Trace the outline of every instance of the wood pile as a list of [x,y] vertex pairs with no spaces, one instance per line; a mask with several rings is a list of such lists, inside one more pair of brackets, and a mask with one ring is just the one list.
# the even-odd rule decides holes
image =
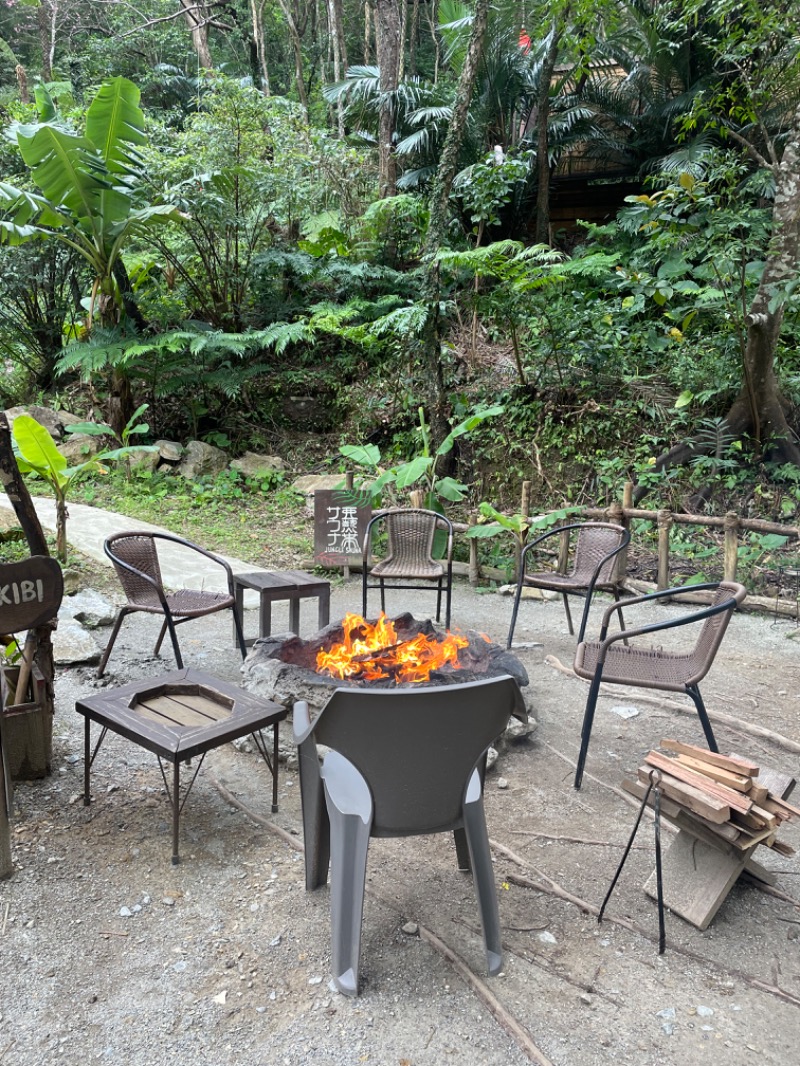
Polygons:
[[787,858],[794,854],[794,849],[776,838],[782,823],[800,816],[800,810],[786,801],[795,784],[794,779],[782,774],[760,769],[755,763],[737,756],[719,754],[674,740],[666,739],[661,742],[662,751],[651,751],[638,771],[638,780],[624,785],[633,794],[643,797],[653,769],[661,773],[662,811],[670,820],[708,839],[717,838],[743,853],[761,843]]

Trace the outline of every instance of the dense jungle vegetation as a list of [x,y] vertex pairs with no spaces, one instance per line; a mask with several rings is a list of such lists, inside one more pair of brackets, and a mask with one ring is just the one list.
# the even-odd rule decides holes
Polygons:
[[[6,0],[0,11],[0,348],[0,407],[41,401],[108,422],[120,438],[144,403],[150,438],[202,439],[239,454],[248,449],[281,455],[293,469],[345,469],[341,446],[365,445],[360,458],[384,468],[437,450],[451,427],[492,405],[503,410],[476,423],[437,458],[436,474],[460,481],[465,505],[515,509],[522,480],[533,481],[536,507],[609,502],[630,479],[651,506],[727,509],[796,523],[800,502],[800,288],[800,12],[797,0],[530,0],[524,3],[447,0],[103,0]],[[572,224],[555,223],[554,204],[572,181],[584,190]],[[616,205],[604,222],[586,222],[596,198]],[[274,492],[275,484],[246,485],[236,492]]]

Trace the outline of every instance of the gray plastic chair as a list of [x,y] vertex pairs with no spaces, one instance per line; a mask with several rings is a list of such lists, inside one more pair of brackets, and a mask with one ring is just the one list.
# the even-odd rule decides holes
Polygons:
[[[625,601],[627,606],[680,597],[681,593],[713,591],[710,605],[677,617],[608,635],[609,623],[617,605],[607,609],[602,619],[599,640],[583,641],[578,645],[573,668],[577,676],[591,681],[582,725],[581,744],[574,783],[576,790],[581,787],[582,779],[601,682],[686,693],[694,702],[710,751],[717,752],[718,747],[698,685],[711,668],[733,612],[746,597],[746,589],[737,582],[722,581],[662,590]],[[637,638],[684,626],[701,623],[694,646],[689,651],[672,651],[659,647],[642,647]]]
[[[332,978],[342,994],[358,995],[359,959],[368,845],[370,837],[395,837],[454,831],[459,868],[473,871],[490,976],[500,972],[502,958],[499,914],[482,795],[486,752],[513,716],[527,720],[517,681],[506,675],[493,679],[450,686],[399,689],[339,688],[312,724],[304,701],[294,705],[294,734],[298,748],[305,845],[306,889],[313,890],[326,884],[331,863]],[[331,749],[320,766],[317,742]]]

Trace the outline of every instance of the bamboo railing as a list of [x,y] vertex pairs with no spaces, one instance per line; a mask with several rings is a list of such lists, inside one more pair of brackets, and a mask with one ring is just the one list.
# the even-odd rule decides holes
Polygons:
[[[723,580],[737,581],[740,540],[742,533],[753,532],[779,535],[800,543],[800,527],[740,516],[736,511],[729,511],[723,516],[688,514],[667,509],[652,510],[634,507],[633,502],[634,484],[626,482],[621,499],[604,508],[581,507],[569,520],[578,520],[582,517],[610,521],[629,529],[633,520],[638,520],[653,523],[657,530],[657,573],[656,588],[660,590],[670,587],[671,530],[680,525],[704,527],[708,530],[721,529],[723,533],[722,554]],[[471,538],[468,574],[471,585],[478,584],[481,576],[496,580],[503,577],[502,572],[494,568],[480,566],[478,559],[478,541]],[[798,602],[780,604],[761,597],[749,597],[752,606],[761,609],[774,608],[776,613],[798,616]],[[523,482],[520,513],[529,514],[530,482]],[[627,547],[618,558],[618,566],[621,573],[625,572],[627,565]],[[469,528],[469,524],[455,523],[454,528],[462,533]]]

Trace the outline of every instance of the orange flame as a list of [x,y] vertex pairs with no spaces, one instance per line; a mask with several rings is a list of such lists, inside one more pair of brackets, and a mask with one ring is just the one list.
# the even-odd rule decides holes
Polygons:
[[448,632],[442,638],[420,634],[409,640],[400,642],[392,621],[382,613],[374,626],[358,615],[347,613],[342,623],[343,637],[341,642],[318,652],[316,662],[318,672],[326,672],[336,678],[372,681],[390,678],[397,682],[428,682],[432,671],[449,663],[453,669],[459,669],[458,650],[468,645],[468,640]]

